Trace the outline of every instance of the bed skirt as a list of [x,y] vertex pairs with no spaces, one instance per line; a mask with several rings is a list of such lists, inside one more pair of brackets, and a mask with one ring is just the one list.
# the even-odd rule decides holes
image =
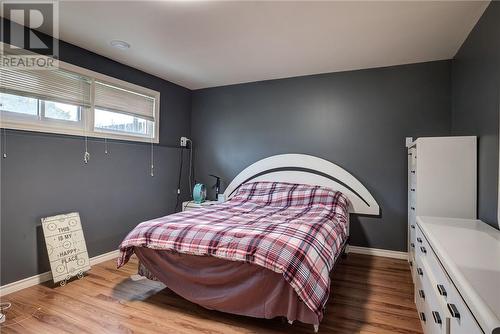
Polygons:
[[152,278],[151,274],[173,291],[184,298],[205,308],[235,314],[268,319],[280,316],[286,317],[290,321],[296,320],[309,324],[318,325],[321,319],[302,302],[288,282],[280,274],[259,266],[247,263],[230,261],[208,256],[199,256],[182,254],[166,251],[137,247],[133,250],[137,255],[141,263],[149,272],[148,278]]

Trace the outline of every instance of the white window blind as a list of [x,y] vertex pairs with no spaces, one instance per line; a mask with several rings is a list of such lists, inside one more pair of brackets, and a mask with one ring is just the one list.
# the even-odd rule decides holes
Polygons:
[[156,91],[60,61],[58,68],[51,70],[23,70],[0,65],[0,128],[34,131],[123,140],[159,143],[160,93]]
[[36,98],[51,101],[86,107],[90,107],[91,103],[91,79],[73,72],[67,71],[62,69],[50,70],[22,70],[3,67],[0,70],[0,83],[1,91],[5,93]]
[[151,121],[155,121],[155,97],[142,94],[125,89],[103,82],[95,81],[95,101],[94,99],[95,108],[126,114]]

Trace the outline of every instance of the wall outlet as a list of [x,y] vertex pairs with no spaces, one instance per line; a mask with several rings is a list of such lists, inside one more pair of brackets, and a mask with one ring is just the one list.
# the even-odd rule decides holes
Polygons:
[[187,146],[188,138],[186,137],[181,137],[180,140],[180,145],[181,147],[185,147]]

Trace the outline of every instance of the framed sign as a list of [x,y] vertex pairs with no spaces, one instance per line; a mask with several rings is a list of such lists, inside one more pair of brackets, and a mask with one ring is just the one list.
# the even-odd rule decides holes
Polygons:
[[60,282],[61,285],[65,285],[66,281],[75,276],[82,277],[84,272],[90,270],[90,264],[80,219],[79,213],[75,212],[73,213],[65,214],[44,218],[41,220],[54,283]]

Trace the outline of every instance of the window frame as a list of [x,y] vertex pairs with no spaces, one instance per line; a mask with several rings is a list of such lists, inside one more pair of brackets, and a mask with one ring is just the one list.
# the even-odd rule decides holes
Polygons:
[[[118,140],[154,143],[159,143],[160,107],[160,92],[134,84],[109,76],[68,63],[58,60],[59,68],[65,70],[90,78],[91,82],[91,104],[90,108],[80,107],[80,121],[76,122],[72,121],[52,119],[45,117],[43,119],[39,116],[19,114],[14,116],[15,112],[8,112],[8,115],[4,115],[4,112],[0,112],[0,127],[10,129],[49,133],[58,134],[113,139]],[[95,111],[94,100],[95,82],[96,80],[134,92],[153,97],[155,99],[154,106],[154,128],[153,137],[142,136],[138,134],[117,133],[116,131],[108,131],[101,129],[95,129],[94,124],[94,117]],[[42,104],[40,98],[38,104]]]

